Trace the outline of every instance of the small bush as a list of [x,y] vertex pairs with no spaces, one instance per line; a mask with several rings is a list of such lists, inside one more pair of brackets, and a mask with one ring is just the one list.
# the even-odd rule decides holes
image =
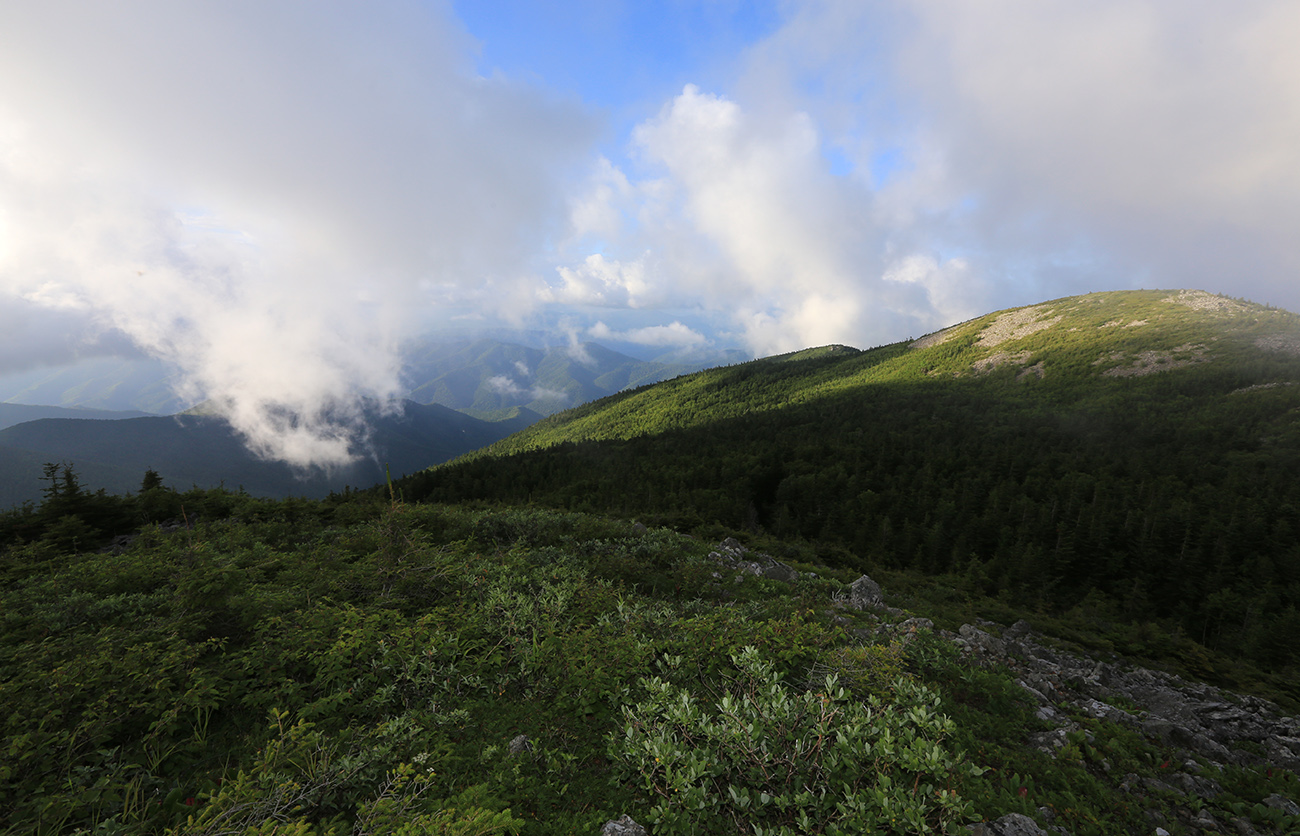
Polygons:
[[901,676],[891,685],[896,699],[889,705],[874,696],[864,703],[853,699],[831,674],[817,688],[799,692],[783,684],[773,665],[750,646],[731,657],[740,674],[711,711],[692,694],[656,677],[640,681],[649,694],[646,701],[624,709],[624,729],[611,737],[611,754],[638,777],[655,802],[648,815],[657,835],[750,832],[755,834],[936,833],[969,817],[971,807],[949,787],[963,758],[942,746],[953,723],[937,711],[938,696]]

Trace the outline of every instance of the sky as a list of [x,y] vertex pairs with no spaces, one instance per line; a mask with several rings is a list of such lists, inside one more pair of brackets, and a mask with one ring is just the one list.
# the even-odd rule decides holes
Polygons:
[[209,398],[261,454],[303,465],[346,461],[360,397],[384,403],[400,390],[401,347],[421,335],[505,328],[550,334],[558,346],[591,340],[659,351],[741,348],[755,357],[835,342],[864,348],[918,336],[991,311],[1095,290],[1192,287],[1300,310],[1300,54],[1300,5],[1286,0],[995,0],[956,4],[934,0],[571,0],[383,0],[42,1],[0,0],[0,374],[103,355],[148,355],[175,367],[183,396]]

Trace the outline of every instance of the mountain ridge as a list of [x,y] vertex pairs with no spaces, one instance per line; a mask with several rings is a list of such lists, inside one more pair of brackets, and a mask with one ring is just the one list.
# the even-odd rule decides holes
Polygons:
[[[499,442],[401,481],[408,497],[438,501],[529,502],[560,509],[631,516],[685,530],[708,530],[711,524],[815,544],[828,561],[860,569],[912,568],[1052,613],[1088,606],[1092,594],[1115,619],[1160,618],[1211,646],[1276,669],[1300,664],[1300,433],[1300,322],[1294,313],[1193,291],[1124,291],[1060,299],[986,315],[926,337],[858,352],[814,352],[783,362],[757,361],[698,373],[620,394],[551,416]],[[1296,700],[1300,686],[1280,682]]]
[[[792,376],[804,375],[812,362],[823,364],[823,372],[774,402],[758,397],[745,405],[745,411],[764,410],[825,397],[843,389],[881,382],[915,382],[947,376],[953,379],[1014,376],[1017,382],[1052,380],[1053,376],[1135,378],[1212,361],[1270,360],[1286,362],[1300,356],[1300,316],[1287,311],[1192,290],[1114,291],[1069,297],[990,313],[922,337],[861,351],[842,346],[815,348],[690,375],[669,384],[682,399],[696,403],[707,398],[778,360],[802,365]],[[650,401],[664,397],[665,387],[640,387],[552,415],[528,432],[471,455],[539,448],[553,442],[623,438],[649,431],[655,426],[687,426],[711,413],[697,409],[658,410],[659,423],[623,418],[638,413],[657,413]],[[1055,352],[1050,365],[1040,356],[1058,342],[1067,316],[1066,334],[1090,328],[1100,335],[1093,354],[1083,357],[1078,347]],[[1225,327],[1220,334],[1201,334],[1201,340],[1229,340],[1217,346],[1201,345],[1189,328],[1198,316]],[[594,428],[590,417],[601,412],[602,428]],[[1300,381],[1300,369],[1288,372]]]

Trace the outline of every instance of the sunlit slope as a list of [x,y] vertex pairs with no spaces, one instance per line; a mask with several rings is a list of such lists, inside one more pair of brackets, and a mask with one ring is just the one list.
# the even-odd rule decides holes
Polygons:
[[555,415],[472,456],[508,455],[567,442],[628,439],[809,404],[844,395],[872,396],[872,387],[889,384],[1036,388],[1046,397],[1093,397],[1165,389],[1168,374],[1203,377],[1210,371],[1220,384],[1206,396],[1225,395],[1251,385],[1271,388],[1300,381],[1300,318],[1290,312],[1191,290],[1152,290],[1087,294],[989,314],[922,338],[862,351],[834,345],[697,373],[610,397]]

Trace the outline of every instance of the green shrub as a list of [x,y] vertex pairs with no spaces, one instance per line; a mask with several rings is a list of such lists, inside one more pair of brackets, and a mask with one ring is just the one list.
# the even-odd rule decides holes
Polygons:
[[611,736],[611,755],[633,773],[655,801],[647,817],[653,823],[657,836],[751,831],[755,834],[939,833],[969,817],[970,806],[949,787],[963,758],[942,746],[953,722],[936,711],[938,696],[907,678],[900,678],[892,685],[896,701],[887,705],[874,695],[866,703],[854,700],[830,674],[818,688],[798,691],[783,684],[773,665],[750,646],[731,657],[740,673],[711,710],[694,695],[656,677],[640,681],[649,694],[645,702],[624,709],[624,729]]

